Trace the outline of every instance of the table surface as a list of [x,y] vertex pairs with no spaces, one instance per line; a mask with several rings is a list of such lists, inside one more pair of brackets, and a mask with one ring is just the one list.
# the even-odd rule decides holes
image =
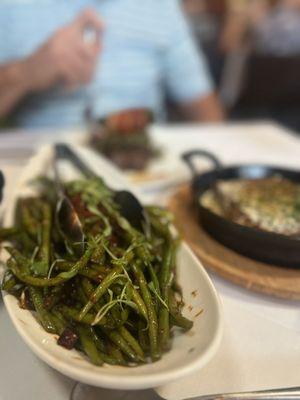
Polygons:
[[[233,285],[210,273],[222,300],[225,317],[225,332],[222,344],[215,358],[202,370],[184,379],[157,389],[160,396],[174,400],[204,394],[283,387],[300,385],[300,317],[299,302],[280,300],[251,292]],[[151,132],[154,140],[175,158],[185,150],[200,148],[214,152],[225,164],[243,162],[262,162],[300,169],[300,142],[297,136],[276,125],[266,122],[252,124],[153,126]],[[68,400],[74,382],[54,371],[36,358],[23,343],[14,330],[1,302],[0,307],[0,352],[1,356],[0,371],[0,400],[33,399],[37,398],[63,400]],[[82,137],[82,133],[61,131],[51,132],[34,132],[12,131],[0,135],[0,168],[5,174],[7,183],[4,204],[8,201],[14,186],[29,154],[41,146],[58,140],[77,141]],[[148,189],[147,194],[151,200],[156,199],[162,201],[171,193],[167,191],[161,192],[156,189],[153,193]],[[176,161],[174,165],[183,171],[173,171],[174,174],[187,173],[186,167]]]

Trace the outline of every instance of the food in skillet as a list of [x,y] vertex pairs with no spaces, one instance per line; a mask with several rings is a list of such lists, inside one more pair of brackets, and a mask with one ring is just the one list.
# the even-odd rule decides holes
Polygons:
[[151,114],[148,110],[140,109],[132,109],[113,114],[101,121],[92,124],[92,131],[90,139],[90,145],[99,152],[103,154],[118,166],[123,169],[140,170],[145,169],[149,162],[159,154],[158,150],[154,148],[153,144],[148,134],[147,129],[152,118]]
[[176,251],[179,241],[171,231],[169,213],[157,207],[147,207],[150,225],[145,233],[138,231],[122,216],[114,198],[114,194],[100,178],[71,181],[65,185],[65,190],[79,217],[84,231],[84,249],[81,243],[73,243],[59,229],[55,218],[56,202],[56,193],[52,182],[45,178],[39,180],[40,196],[33,198],[23,198],[19,200],[16,212],[16,225],[11,228],[1,228],[0,233],[0,242],[9,241],[4,247],[9,256],[6,264],[7,268],[2,283],[2,289],[14,295],[19,299],[20,307],[31,310],[46,331],[57,335],[58,344],[68,349],[75,348],[85,353],[92,363],[99,365],[104,363],[127,366],[158,360],[171,346],[173,331],[176,326],[186,331],[194,324],[180,314],[183,304],[176,280]]
[[246,179],[240,179],[228,181],[221,181],[217,183],[217,190],[211,189],[204,193],[200,200],[202,205],[216,213],[239,224],[289,236],[297,237],[300,236],[300,185],[279,176],[275,176],[269,178],[248,180]]

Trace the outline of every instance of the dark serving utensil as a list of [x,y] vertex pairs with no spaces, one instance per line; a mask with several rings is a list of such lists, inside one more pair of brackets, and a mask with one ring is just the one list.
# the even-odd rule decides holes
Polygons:
[[[193,150],[183,154],[182,158],[191,170],[193,178],[191,186],[193,194],[193,200],[198,212],[199,221],[205,230],[213,237],[221,243],[226,246],[245,256],[264,262],[281,266],[300,268],[300,241],[299,239],[238,224],[216,214],[201,204],[200,200],[203,194],[209,189],[213,189],[220,180],[230,181],[236,179],[258,179],[267,178],[278,175],[300,185],[300,171],[281,168],[274,166],[259,164],[250,164],[234,165],[226,167],[222,166],[221,162],[212,154],[206,151],[200,150]],[[213,165],[213,169],[204,173],[198,173],[194,161],[196,157],[208,159]]]
[[76,211],[74,207],[69,199],[66,195],[60,179],[58,164],[61,159],[61,154],[59,149],[55,148],[55,156],[53,165],[54,171],[54,180],[56,188],[58,198],[55,218],[61,233],[67,242],[73,247],[75,252],[79,255],[82,255],[84,251],[84,235],[81,223]]
[[120,209],[120,213],[130,222],[133,227],[140,231],[144,231],[147,236],[147,229],[150,223],[149,224],[148,216],[144,208],[135,196],[131,192],[124,190],[120,191],[116,191],[114,198],[115,202],[119,205]]
[[[120,207],[120,211],[123,216],[138,230],[143,231],[147,234],[147,229],[149,225],[147,214],[145,210],[137,198],[130,192],[125,190],[115,191],[114,199]],[[55,151],[61,159],[62,158],[66,159],[72,163],[84,176],[89,178],[98,176],[95,172],[91,170],[69,146],[65,144],[55,144]]]

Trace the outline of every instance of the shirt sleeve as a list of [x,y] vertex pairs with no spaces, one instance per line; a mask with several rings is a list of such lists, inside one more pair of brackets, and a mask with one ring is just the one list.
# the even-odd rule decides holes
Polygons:
[[203,97],[213,91],[213,84],[211,79],[203,52],[197,48],[178,0],[165,0],[167,3],[167,18],[169,29],[168,44],[164,56],[164,76],[167,92],[174,101],[181,102],[186,102]]

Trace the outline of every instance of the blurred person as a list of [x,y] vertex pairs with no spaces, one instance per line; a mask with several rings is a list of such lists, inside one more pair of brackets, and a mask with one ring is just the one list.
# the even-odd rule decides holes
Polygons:
[[226,52],[231,52],[246,46],[252,51],[267,54],[281,55],[288,54],[295,54],[299,52],[300,46],[300,0],[227,0],[228,6],[228,12],[224,29],[220,37],[220,46]]
[[268,55],[286,56],[291,55],[300,55],[300,0],[280,0],[282,1],[277,1],[275,5],[254,27],[253,49],[258,53]]
[[203,50],[208,61],[209,67],[216,86],[218,86],[221,78],[224,61],[223,53],[220,49],[219,45],[220,35],[223,29],[224,21],[227,14],[227,5],[226,0],[183,0],[184,8],[187,16],[200,51]]
[[240,49],[246,46],[249,46],[249,40],[253,27],[263,20],[270,10],[274,2],[273,0],[227,0],[227,13],[222,31],[220,35],[220,41],[219,45],[223,52],[227,54]]
[[[255,0],[245,0],[240,10],[239,20],[243,22],[234,35],[222,37],[230,55],[225,69],[224,80],[221,92],[223,101],[231,106],[230,116],[235,119],[272,119],[296,131],[300,131],[300,117],[299,113],[300,97],[300,4],[299,0],[271,0],[262,2]],[[234,37],[234,41],[228,39]]]
[[198,53],[191,38],[189,30],[177,0],[73,0],[69,2],[54,0],[7,0],[0,2],[0,116],[10,116],[16,125],[26,127],[81,126],[84,122],[84,115],[88,109],[93,118],[98,119],[119,111],[134,108],[146,108],[152,110],[157,117],[163,114],[163,94],[165,89],[191,120],[220,121],[223,117],[223,112],[212,85],[202,53]]
[[272,0],[227,0],[227,12],[219,39],[219,46],[220,50],[224,55],[224,65],[220,85],[220,96],[225,107],[228,111],[234,106],[238,98],[242,88],[244,80],[245,71],[250,54],[252,50],[252,43],[251,39],[253,27],[262,20],[269,11]]

